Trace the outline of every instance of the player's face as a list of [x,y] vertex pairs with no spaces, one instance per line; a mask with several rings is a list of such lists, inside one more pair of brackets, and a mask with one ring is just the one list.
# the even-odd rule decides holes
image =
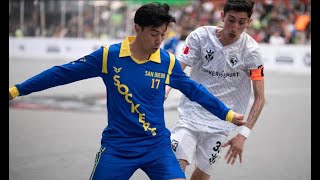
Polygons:
[[141,30],[141,31],[136,35],[140,37],[140,39],[142,42],[143,49],[150,54],[151,54],[157,51],[165,37],[165,33],[167,29],[167,25],[163,25],[159,27],[153,27],[149,26],[142,29]]
[[224,30],[224,39],[225,37],[227,41],[229,41],[233,42],[239,38],[241,34],[248,26],[251,22],[253,20],[249,18],[247,13],[245,12],[238,12],[231,10],[232,11],[228,11],[225,15],[223,12],[221,14],[222,20],[224,23],[223,32]]

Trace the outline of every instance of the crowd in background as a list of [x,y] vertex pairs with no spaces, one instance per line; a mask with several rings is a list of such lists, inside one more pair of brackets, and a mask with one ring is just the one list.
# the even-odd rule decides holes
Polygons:
[[[133,14],[139,5],[134,3],[123,3],[126,1],[111,1],[99,5],[91,3],[95,1],[83,1],[80,7],[78,1],[49,1],[34,0],[24,2],[22,6],[20,1],[14,1],[9,4],[9,36],[22,37],[36,36],[51,37],[111,38],[122,38],[128,35],[133,35]],[[251,26],[245,30],[249,34],[259,43],[284,44],[309,44],[311,41],[311,0],[256,0],[254,11],[251,18],[253,19]],[[225,0],[193,0],[184,5],[179,5],[171,6],[171,12],[176,18],[177,22],[173,29],[178,36],[180,40],[184,40],[191,31],[200,26],[211,25],[222,25],[220,13],[221,14]],[[23,11],[20,10],[23,5]],[[61,12],[64,12],[63,16]]]

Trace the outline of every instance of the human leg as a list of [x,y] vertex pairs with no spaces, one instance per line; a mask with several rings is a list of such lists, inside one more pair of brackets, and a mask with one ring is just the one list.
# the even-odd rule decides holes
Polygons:
[[179,163],[184,172],[185,172],[187,165],[191,165],[197,144],[197,142],[196,133],[192,131],[185,127],[180,126],[176,126],[171,132],[171,147],[176,157],[179,161]]
[[181,167],[183,171],[184,172],[185,172],[187,164],[188,165],[189,164],[188,161],[183,159],[180,159],[178,160]]
[[196,166],[191,176],[190,180],[208,180],[210,179],[210,175],[207,174],[197,167]]
[[197,148],[195,154],[195,169],[193,172],[190,180],[209,180],[213,172],[214,165],[220,157],[220,153],[221,145],[226,141],[228,136],[228,132],[226,131],[217,130],[216,132],[201,132],[200,135]]
[[185,175],[180,166],[179,163],[170,147],[170,144],[163,144],[163,145],[153,148],[148,154],[147,153],[143,159],[143,165],[141,168],[148,176],[150,179],[155,180],[169,180],[167,179],[174,180],[184,180],[186,179]]

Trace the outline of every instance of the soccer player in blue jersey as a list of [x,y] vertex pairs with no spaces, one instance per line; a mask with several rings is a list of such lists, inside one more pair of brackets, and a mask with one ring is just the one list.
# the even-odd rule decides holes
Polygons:
[[223,121],[228,121],[236,125],[244,125],[244,116],[231,110],[202,86],[186,76],[174,55],[164,50],[159,48],[165,35],[168,24],[176,21],[169,13],[169,8],[168,4],[152,3],[141,6],[136,12],[134,17],[136,36],[127,37],[123,42],[102,47],[94,52],[69,63],[53,67],[42,72],[21,83],[9,88],[9,100],[35,92],[89,78],[101,77],[106,87],[107,97],[108,124],[103,131],[100,150],[97,154],[93,170],[90,179],[101,180],[128,180],[138,168],[142,169],[150,179],[157,180],[182,179],[186,178],[171,148],[170,131],[165,127],[164,113],[165,87],[168,85],[179,90],[191,100],[200,104],[209,111],[217,116]]

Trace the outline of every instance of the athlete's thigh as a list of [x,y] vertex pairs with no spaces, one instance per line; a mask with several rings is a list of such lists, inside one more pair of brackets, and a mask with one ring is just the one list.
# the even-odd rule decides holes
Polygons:
[[160,146],[157,148],[155,148],[147,155],[144,167],[141,168],[148,176],[150,179],[155,180],[159,180],[180,179],[184,179],[186,178],[184,173],[180,166],[180,165],[173,152],[170,147],[170,144],[167,144]]
[[197,149],[195,153],[195,162],[197,167],[208,174],[211,175],[213,171],[213,166],[221,156],[220,154],[221,146],[227,139],[228,135],[226,131],[218,131],[214,133],[212,133],[204,132],[200,134],[200,139],[198,143]]
[[94,167],[92,173],[90,177],[90,180],[106,180],[125,179],[129,179],[136,170],[137,170],[138,166],[136,163],[138,161],[132,161],[132,159],[126,159],[125,157],[121,157],[115,156],[110,153],[107,148],[103,147],[102,147],[98,153],[97,152]]
[[185,127],[178,126],[174,128],[173,128],[171,132],[171,147],[174,152],[174,153],[179,160],[182,159],[187,161],[189,165],[190,163],[191,165],[194,156],[197,144],[197,136],[196,138],[197,133],[192,131]]

